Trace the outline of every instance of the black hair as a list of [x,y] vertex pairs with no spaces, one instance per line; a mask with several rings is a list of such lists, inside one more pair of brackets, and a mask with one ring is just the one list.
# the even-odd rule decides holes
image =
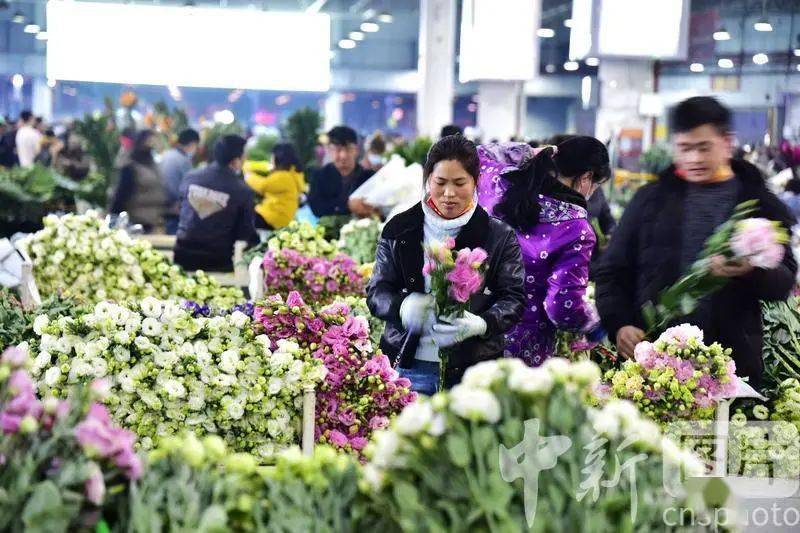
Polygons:
[[20,118],[24,123],[28,123],[31,119],[33,117],[33,113],[29,110],[23,110],[20,114]]
[[276,170],[290,170],[293,166],[296,171],[302,171],[302,167],[293,145],[290,143],[277,143],[273,149],[273,154]]
[[477,183],[480,173],[480,162],[476,147],[474,143],[462,135],[451,135],[442,138],[431,147],[427,155],[423,170],[424,181],[427,181],[436,164],[442,161],[454,160],[459,162],[463,166],[467,173],[473,177]]
[[386,143],[381,133],[380,132],[376,132],[371,139],[368,146],[368,150],[372,153],[379,154],[384,154],[386,151]]
[[246,143],[245,139],[238,135],[231,134],[221,137],[216,143],[214,149],[214,161],[221,166],[226,167],[234,160],[243,156]]
[[329,143],[339,146],[345,146],[351,144],[358,144],[358,138],[355,130],[347,126],[336,126],[327,133]]
[[451,125],[446,125],[441,128],[440,134],[440,138],[442,138],[453,135],[463,135],[463,130],[460,126],[453,124],[449,124]]
[[568,140],[576,137],[576,135],[570,134],[556,134],[549,138],[546,142],[546,144],[557,146],[564,142]]
[[178,144],[182,146],[187,146],[194,143],[199,143],[200,139],[199,133],[193,129],[190,128],[182,130],[178,136]]
[[670,118],[670,128],[672,133],[683,133],[704,125],[711,125],[722,135],[728,135],[731,130],[731,114],[729,110],[713,97],[701,96],[690,98],[681,102],[672,110]]
[[800,179],[794,177],[788,181],[785,187],[785,191],[790,192],[794,194],[800,194]]
[[592,183],[601,183],[607,180],[611,173],[608,152],[604,144],[594,137],[584,136],[573,136],[555,147],[549,146],[540,150],[534,158],[521,169],[508,173],[503,177],[511,184],[494,210],[508,224],[518,229],[527,229],[538,222],[539,214],[539,195],[551,189],[558,190],[560,185],[557,181],[559,177],[570,178],[574,181],[586,172],[592,171]]
[[151,129],[145,129],[135,133],[134,141],[130,156],[132,160],[138,163],[146,165],[155,163],[152,155],[152,148],[147,143],[154,133]]

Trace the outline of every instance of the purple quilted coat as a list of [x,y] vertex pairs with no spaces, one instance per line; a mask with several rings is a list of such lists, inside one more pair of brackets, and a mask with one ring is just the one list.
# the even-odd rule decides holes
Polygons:
[[[505,356],[522,358],[529,365],[538,366],[554,353],[556,331],[560,329],[572,331],[588,331],[599,323],[595,306],[584,300],[588,282],[590,257],[596,241],[594,232],[587,218],[587,212],[582,207],[546,196],[539,195],[540,211],[539,222],[526,232],[517,232],[526,274],[525,286],[526,308],[520,323],[507,333]],[[478,150],[481,162],[478,195],[479,204],[492,214],[509,185],[502,175],[520,168],[537,152],[524,143],[504,143],[480,146]]]

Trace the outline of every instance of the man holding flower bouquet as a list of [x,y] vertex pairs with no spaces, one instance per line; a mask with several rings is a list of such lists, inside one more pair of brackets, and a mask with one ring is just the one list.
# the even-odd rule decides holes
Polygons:
[[[661,175],[658,181],[639,190],[625,212],[596,273],[596,299],[603,323],[623,356],[632,358],[634,347],[647,336],[645,331],[656,313],[641,310],[656,309],[660,314],[659,327],[666,321],[687,321],[702,328],[706,340],[732,348],[738,375],[748,377],[751,385],[758,388],[763,370],[760,300],[785,300],[793,286],[797,265],[785,237],[795,221],[785,206],[768,190],[759,171],[749,163],[731,159],[733,138],[729,111],[712,97],[695,97],[682,102],[672,111],[671,122],[674,164]],[[753,210],[753,218],[734,223],[726,221],[741,214],[744,208]],[[688,317],[676,317],[675,307],[688,309]],[[740,250],[762,247],[763,253],[751,254]]]
[[368,289],[368,304],[372,314],[387,323],[380,347],[400,369],[401,374],[411,380],[413,389],[426,395],[457,383],[466,368],[479,362],[502,357],[504,345],[504,333],[516,324],[522,314],[524,305],[524,275],[519,246],[513,230],[503,222],[489,215],[475,200],[480,163],[475,145],[460,134],[443,138],[430,149],[424,168],[425,200],[387,222],[378,244],[375,265]]

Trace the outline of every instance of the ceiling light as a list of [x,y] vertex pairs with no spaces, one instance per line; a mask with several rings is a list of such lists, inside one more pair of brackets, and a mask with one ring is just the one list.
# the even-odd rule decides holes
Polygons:
[[393,16],[391,13],[387,12],[383,12],[379,14],[376,17],[379,22],[389,24],[393,22]]
[[554,64],[547,64],[545,68],[545,72],[553,74],[556,70],[556,68]]
[[713,39],[716,41],[726,41],[731,39],[730,33],[723,27],[713,33]]
[[595,57],[589,57],[585,59],[585,61],[586,65],[592,67],[597,67],[599,64],[599,59]]
[[753,62],[758,65],[763,65],[768,63],[769,59],[768,55],[764,53],[758,53],[753,56]]
[[578,70],[579,66],[578,62],[576,61],[566,61],[563,66],[564,70],[569,71],[574,71]]
[[720,68],[729,69],[734,67],[734,64],[732,60],[728,58],[722,58],[718,60],[718,65]]
[[541,38],[551,38],[555,36],[555,32],[553,29],[549,28],[539,28],[537,31],[537,36]]
[[341,39],[338,44],[339,47],[343,49],[352,49],[356,47],[356,43],[354,40],[350,39]]
[[564,26],[568,28],[572,28],[572,19],[570,18],[564,20]]
[[23,87],[24,83],[24,77],[20,74],[14,74],[12,77],[12,85],[14,89],[19,90]]
[[704,64],[695,62],[690,65],[690,71],[692,72],[699,73],[704,71]]
[[364,38],[364,33],[359,31],[353,31],[349,32],[349,39],[355,41],[362,41]]
[[800,64],[799,64],[797,65],[796,66],[796,70],[800,72]]
[[55,88],[57,83],[58,82],[54,79],[50,78],[47,79],[47,84],[49,88]]
[[46,31],[39,31],[41,32],[37,33],[35,38],[40,41],[47,41],[48,39],[48,32]]
[[25,16],[22,12],[18,11],[17,11],[11,19],[13,23],[19,24],[23,24],[26,20]]
[[361,31],[368,33],[373,33],[379,31],[380,27],[377,23],[373,22],[363,22],[360,26]]
[[755,22],[753,26],[756,31],[763,32],[769,32],[773,31],[773,28],[769,21],[765,18],[762,18]]
[[226,125],[230,125],[235,121],[235,117],[233,112],[229,110],[225,109],[225,110],[218,111],[213,114],[214,121],[221,124]]
[[34,24],[29,24],[25,26],[24,31],[25,33],[32,34],[36,34],[40,31],[40,27],[38,25]]

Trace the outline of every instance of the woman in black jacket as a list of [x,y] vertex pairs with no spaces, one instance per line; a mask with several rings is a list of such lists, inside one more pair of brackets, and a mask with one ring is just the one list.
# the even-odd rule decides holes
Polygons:
[[[458,382],[466,368],[479,362],[503,356],[504,335],[520,318],[524,305],[524,275],[519,246],[513,230],[503,222],[489,215],[477,204],[475,195],[480,165],[475,145],[462,136],[450,136],[442,139],[431,148],[424,168],[425,200],[387,222],[378,244],[374,271],[367,290],[369,308],[373,315],[387,322],[380,346],[419,393],[434,394],[439,373],[438,348],[454,347],[446,370],[445,381],[448,387]],[[488,253],[483,287],[469,301],[469,312],[452,324],[437,322],[429,277],[423,275],[424,243],[443,241],[448,237],[455,238],[456,249],[481,247]]]

